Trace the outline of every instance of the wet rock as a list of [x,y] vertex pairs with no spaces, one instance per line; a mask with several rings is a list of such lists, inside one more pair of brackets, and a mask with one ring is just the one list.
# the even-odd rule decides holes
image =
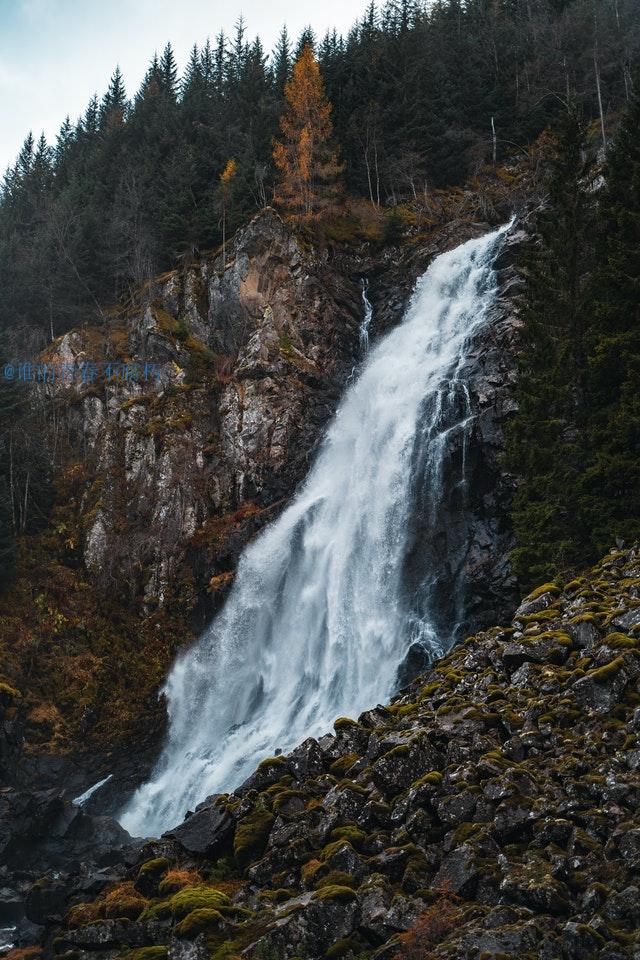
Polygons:
[[526,641],[510,643],[505,646],[503,653],[503,660],[507,669],[514,670],[526,662],[539,663],[562,663],[566,660],[570,647],[570,639],[566,633],[546,633],[535,637],[526,638]]
[[600,638],[600,634],[596,625],[591,619],[577,619],[574,621],[569,621],[565,623],[563,628],[570,637],[576,646],[588,650],[594,648],[599,642]]
[[74,885],[67,880],[45,877],[38,881],[30,890],[27,897],[25,907],[26,916],[31,922],[43,926],[56,920],[60,921],[64,914]]
[[168,947],[168,960],[207,960],[210,956],[210,949],[208,948],[205,935],[201,934],[193,940],[180,939],[173,937],[169,940]]

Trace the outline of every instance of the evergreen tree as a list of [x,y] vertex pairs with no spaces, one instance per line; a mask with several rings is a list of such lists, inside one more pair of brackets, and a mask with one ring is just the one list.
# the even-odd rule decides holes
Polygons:
[[640,538],[640,95],[639,91],[631,100],[608,155],[605,171],[605,187],[600,200],[595,265],[589,286],[590,313],[588,398],[589,416],[586,426],[590,444],[590,460],[581,485],[581,507],[590,531],[592,554],[607,550],[617,536],[631,542]]
[[290,77],[292,62],[291,51],[289,37],[286,24],[282,29],[277,41],[273,56],[273,75],[277,91],[280,95],[284,96],[284,88]]
[[111,125],[119,125],[124,121],[127,103],[126,94],[123,77],[118,65],[111,78],[108,90],[101,102],[99,118],[100,126],[103,130]]
[[313,51],[315,50],[316,42],[315,34],[312,28],[308,24],[302,31],[297,42],[293,58],[295,62],[299,61],[306,47],[308,47]]
[[582,278],[588,265],[588,235],[589,223],[585,193],[584,127],[573,110],[563,118],[549,180],[547,203],[536,224],[537,233],[524,264],[526,283],[521,302],[523,324],[518,389],[518,413],[510,428],[507,465],[521,480],[514,499],[513,522],[517,545],[512,557],[514,569],[524,587],[551,576],[576,562],[584,554],[586,532],[577,511],[577,489],[585,458],[582,427],[584,412],[583,394],[586,365],[584,346],[585,293]]
[[331,105],[325,95],[320,69],[310,46],[306,45],[294,67],[292,79],[285,87],[286,108],[279,122],[285,141],[275,141],[274,160],[281,177],[276,193],[277,201],[294,213],[309,218],[336,201],[340,188],[338,179],[342,169],[337,160],[337,152],[332,143]]

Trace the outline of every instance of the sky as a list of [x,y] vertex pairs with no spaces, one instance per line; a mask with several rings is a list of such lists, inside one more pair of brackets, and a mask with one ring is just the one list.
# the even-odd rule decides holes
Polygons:
[[230,34],[240,14],[245,18],[248,40],[259,34],[267,51],[271,50],[284,22],[294,38],[309,23],[320,37],[328,27],[344,34],[356,19],[364,13],[366,0],[323,0],[319,3],[300,0],[101,0],[0,0],[0,176],[14,159],[30,129],[37,138],[43,130],[51,143],[68,113],[74,121],[82,114],[93,92],[103,95],[116,64],[120,65],[130,97],[136,91],[154,51],[161,52],[168,40],[172,43],[181,70],[194,43],[202,44],[209,35],[212,40],[221,29]]

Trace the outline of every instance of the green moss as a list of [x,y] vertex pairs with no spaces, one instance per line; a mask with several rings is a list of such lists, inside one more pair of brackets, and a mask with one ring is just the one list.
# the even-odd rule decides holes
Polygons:
[[548,621],[559,618],[560,614],[557,608],[550,607],[537,613],[525,615],[518,618],[521,623],[526,624],[531,624]]
[[339,775],[345,774],[349,769],[359,758],[357,754],[353,753],[349,753],[339,758],[332,763],[329,768],[332,773]]
[[358,848],[363,844],[366,839],[366,833],[354,825],[344,825],[332,829],[330,833],[331,838],[335,840],[348,840],[354,847]]
[[624,665],[624,660],[621,656],[603,666],[589,671],[586,675],[597,682],[604,682],[617,675]]
[[368,796],[367,790],[359,784],[347,779],[341,779],[335,786],[341,789],[349,791],[364,796]]
[[346,717],[340,717],[335,720],[333,727],[336,732],[345,729],[358,726],[357,722],[350,718]]
[[193,911],[199,909],[211,909],[218,910],[229,905],[229,898],[220,891],[210,887],[200,886],[196,887],[189,887],[179,891],[171,897],[168,903],[169,911],[175,919],[184,918]]
[[268,890],[262,891],[260,895],[261,899],[277,904],[285,902],[296,896],[296,893],[290,889],[284,888],[278,888],[274,890]]
[[158,857],[147,861],[142,864],[138,872],[138,878],[142,878],[149,879],[158,878],[164,874],[169,869],[170,863],[166,857]]
[[323,873],[314,884],[316,890],[326,886],[340,886],[357,887],[357,881],[353,876],[343,871],[333,870],[327,873]]
[[193,939],[200,934],[208,930],[217,928],[223,921],[223,916],[217,909],[206,908],[198,908],[192,911],[181,921],[174,927],[174,933],[178,938],[189,939]]
[[337,960],[348,955],[353,956],[357,954],[361,955],[363,946],[362,941],[356,937],[348,937],[336,941],[325,953],[325,960]]
[[329,885],[319,889],[314,895],[314,899],[322,901],[329,900],[333,900],[345,903],[353,901],[357,899],[356,894],[351,887],[340,885]]
[[443,774],[439,771],[433,770],[435,771],[430,771],[415,781],[412,785],[412,789],[417,789],[428,784],[436,786],[441,785],[443,778]]
[[104,913],[105,919],[124,919],[137,920],[140,916],[147,906],[148,901],[140,897],[132,895],[123,895],[119,897],[109,900],[105,903]]
[[407,716],[415,714],[418,710],[419,706],[417,703],[410,703],[399,707],[397,713],[400,716]]
[[168,953],[168,948],[165,946],[148,946],[126,951],[118,955],[118,960],[166,960]]
[[466,822],[459,825],[456,829],[454,835],[454,843],[456,846],[461,844],[470,838],[478,834],[482,829],[482,824],[478,824],[469,822]]
[[292,799],[304,799],[305,797],[304,793],[298,790],[293,790],[287,788],[279,791],[275,796],[273,802],[273,810],[277,812],[286,804],[286,802]]
[[338,839],[326,845],[318,855],[318,856],[321,861],[325,861],[329,858],[346,844],[351,845],[348,840],[342,839]]
[[408,744],[401,744],[394,747],[383,755],[381,759],[386,759],[394,757],[407,757],[410,752],[410,748]]
[[267,811],[261,810],[256,810],[238,823],[235,833],[233,846],[236,859],[240,865],[244,865],[252,859],[260,856],[264,850],[274,819],[273,815]]
[[16,700],[21,699],[21,695],[19,691],[4,681],[0,681],[0,698],[6,702],[12,702]]
[[607,634],[602,641],[602,644],[613,649],[636,649],[638,646],[638,638],[633,638],[619,632]]
[[268,757],[262,760],[258,765],[258,770],[263,771],[272,767],[277,766],[284,766],[286,762],[285,756],[279,755],[278,756]]
[[533,590],[526,598],[524,602],[530,602],[535,600],[547,593],[550,593],[556,595],[561,592],[557,584],[553,583],[546,583]]

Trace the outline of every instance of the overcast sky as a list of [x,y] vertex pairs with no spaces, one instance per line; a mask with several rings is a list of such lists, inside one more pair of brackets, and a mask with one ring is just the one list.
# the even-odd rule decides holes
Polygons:
[[244,15],[249,40],[259,33],[267,50],[271,50],[284,22],[294,38],[309,23],[320,36],[329,26],[343,33],[364,11],[366,0],[322,0],[318,3],[301,0],[101,0],[0,0],[0,176],[12,162],[30,128],[36,137],[44,130],[51,143],[67,113],[74,120],[82,113],[94,91],[102,96],[116,63],[122,68],[129,96],[136,90],[155,50],[160,51],[170,39],[182,70],[193,42],[200,44],[223,29],[230,34],[239,15]]

